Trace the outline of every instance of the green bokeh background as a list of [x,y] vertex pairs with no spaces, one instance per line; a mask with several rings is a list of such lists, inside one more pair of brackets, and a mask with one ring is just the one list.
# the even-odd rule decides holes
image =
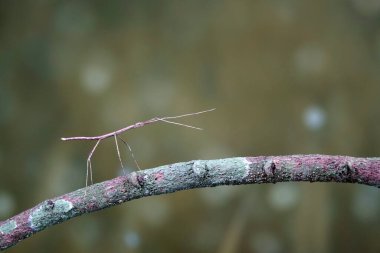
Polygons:
[[[216,107],[215,112],[185,119],[181,122],[203,127],[203,132],[161,123],[125,133],[123,137],[129,142],[141,167],[149,168],[164,164],[197,159],[212,159],[239,156],[276,155],[317,153],[359,156],[380,156],[380,2],[375,0],[312,0],[202,1],[197,0],[169,1],[0,1],[0,219],[5,219],[46,199],[84,187],[87,155],[93,144],[88,142],[61,142],[60,136],[97,135],[157,116],[170,116]],[[41,232],[12,248],[9,252],[261,252],[380,252],[380,193],[378,189],[359,185],[287,183],[272,185],[255,185],[193,190],[138,200],[74,219]],[[96,151],[93,162],[96,183],[121,174],[113,140],[106,140]],[[122,156],[130,171],[136,169],[127,151],[123,149]]]

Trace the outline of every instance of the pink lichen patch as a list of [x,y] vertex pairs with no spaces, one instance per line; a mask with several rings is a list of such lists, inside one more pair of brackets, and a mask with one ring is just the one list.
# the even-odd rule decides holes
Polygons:
[[123,183],[126,179],[125,177],[119,177],[115,178],[115,179],[104,182],[105,191],[106,190],[108,190],[112,188],[116,188],[114,187],[117,186]]
[[90,204],[89,202],[86,206],[86,211],[89,212],[94,211],[99,209],[99,207],[97,203],[91,202]]
[[159,182],[163,180],[164,178],[164,173],[161,171],[160,171],[156,173],[155,172],[154,177],[155,181]]
[[72,197],[68,196],[65,196],[60,199],[63,199],[72,203],[73,203],[74,206],[77,203],[79,203],[83,201],[83,197],[81,196]]
[[358,176],[361,180],[370,182],[374,185],[378,187],[380,187],[380,160],[378,159],[373,159],[369,161],[362,161],[360,160],[353,163],[352,162],[352,166],[358,174]]

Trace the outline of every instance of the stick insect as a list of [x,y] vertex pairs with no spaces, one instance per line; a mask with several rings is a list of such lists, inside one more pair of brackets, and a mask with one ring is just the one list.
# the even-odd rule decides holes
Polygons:
[[86,187],[87,189],[89,179],[92,185],[93,183],[93,175],[91,159],[96,149],[99,145],[101,141],[111,137],[113,137],[115,142],[116,150],[120,164],[124,170],[124,168],[120,154],[120,151],[118,143],[118,139],[124,143],[127,146],[136,165],[140,171],[140,168],[129,144],[119,136],[121,134],[129,130],[139,128],[152,123],[161,122],[167,123],[199,130],[204,130],[201,128],[173,121],[171,120],[174,119],[181,118],[200,114],[213,111],[217,108],[207,110],[175,116],[161,117],[157,117],[144,121],[138,122],[118,130],[101,135],[97,136],[87,136],[69,137],[65,137],[61,138],[62,141],[85,140],[96,141],[95,145],[94,145],[89,154],[87,159],[86,180]]

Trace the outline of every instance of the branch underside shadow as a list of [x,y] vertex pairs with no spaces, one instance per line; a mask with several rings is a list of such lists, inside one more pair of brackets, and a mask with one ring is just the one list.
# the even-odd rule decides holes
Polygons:
[[239,157],[214,160],[197,160],[167,165],[132,173],[89,186],[55,198],[46,200],[36,206],[0,223],[0,249],[4,250],[16,244],[20,241],[48,227],[62,222],[83,214],[96,211],[132,200],[148,196],[165,194],[188,189],[229,185],[253,184],[287,182],[292,181],[358,183],[380,188],[380,158],[358,158],[343,156],[313,155],[293,155],[287,156]]

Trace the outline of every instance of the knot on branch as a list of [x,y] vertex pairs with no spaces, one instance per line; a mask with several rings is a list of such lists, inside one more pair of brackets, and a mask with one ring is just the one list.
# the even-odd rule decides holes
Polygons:
[[268,160],[264,163],[263,168],[263,172],[265,177],[274,177],[275,175],[276,166],[273,160],[269,159],[271,160]]
[[192,169],[194,173],[197,177],[202,179],[205,178],[208,173],[208,167],[206,162],[205,161],[197,160],[196,162],[195,160],[192,166]]
[[138,188],[142,188],[144,184],[144,177],[141,175],[135,172],[133,172],[129,174],[129,177],[127,181],[133,185],[134,187]]
[[353,167],[352,162],[348,161],[345,164],[339,168],[337,175],[341,177],[344,181],[351,182],[356,182],[357,180],[357,174],[358,174],[357,170]]

